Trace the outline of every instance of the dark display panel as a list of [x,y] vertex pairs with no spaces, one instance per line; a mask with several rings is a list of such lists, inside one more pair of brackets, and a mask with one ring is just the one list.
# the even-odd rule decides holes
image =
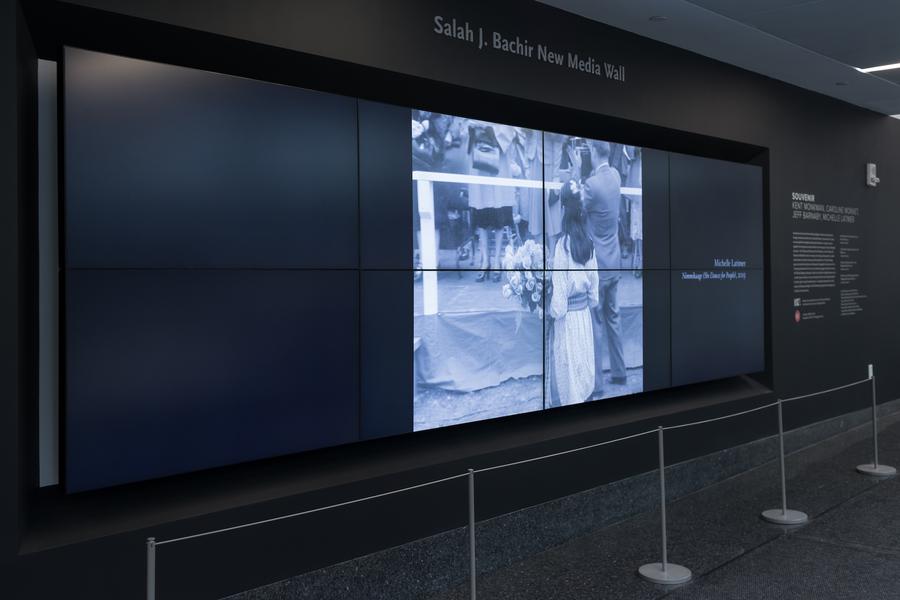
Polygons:
[[365,269],[408,269],[413,248],[409,228],[413,215],[411,203],[407,201],[413,184],[410,178],[412,159],[409,151],[410,141],[410,113],[409,108],[359,100],[359,188],[361,266]]
[[764,273],[760,270],[712,270],[708,271],[671,271],[672,373],[672,385],[680,385],[716,379],[742,373],[753,373],[764,371]]
[[413,404],[410,400],[414,394],[417,376],[410,367],[416,349],[408,342],[413,336],[413,322],[410,317],[414,300],[410,293],[399,294],[398,290],[408,291],[412,280],[409,270],[363,271],[361,278],[361,300],[360,333],[361,353],[360,365],[362,382],[360,403],[361,425],[361,438],[369,439],[412,431],[413,415]]
[[[718,278],[691,288],[675,269],[713,270],[690,263],[731,257],[734,271],[762,263],[762,173],[758,167],[684,156],[612,142],[373,102],[67,48],[65,69],[66,487],[72,492],[368,439],[535,411],[763,370],[763,272]],[[141,432],[172,441],[163,449],[138,443]],[[722,206],[728,190],[735,207]]]
[[351,271],[177,270],[71,270],[66,277],[66,483],[69,491],[89,489],[355,441],[358,437],[358,345],[356,320],[358,291],[357,274]]
[[765,341],[763,253],[762,170],[756,166],[680,154],[669,154],[669,191],[671,218],[672,386],[712,380],[740,373],[752,373],[764,370]]
[[757,166],[673,153],[670,157],[669,191],[671,210],[671,268],[676,269],[759,269],[763,267],[763,251],[762,170]]
[[357,135],[355,99],[215,73],[69,48],[65,54],[65,178],[66,258],[68,267],[310,267],[317,268],[356,267],[358,263],[357,203]]

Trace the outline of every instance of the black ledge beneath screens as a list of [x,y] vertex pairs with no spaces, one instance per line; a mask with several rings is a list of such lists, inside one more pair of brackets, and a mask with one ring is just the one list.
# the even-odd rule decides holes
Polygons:
[[[197,532],[183,521],[202,516],[208,518],[212,506],[228,515],[217,527],[233,525],[233,510],[253,504],[251,520],[286,514],[301,506],[316,507],[463,472],[467,468],[479,468],[572,448],[641,431],[663,424],[673,424],[716,416],[750,408],[770,398],[771,391],[749,377],[736,377],[707,383],[645,393],[638,403],[619,397],[602,406],[594,403],[567,410],[544,412],[476,423],[466,428],[448,428],[303,453],[65,496],[61,504],[51,497],[35,506],[34,525],[23,542],[22,553],[33,553],[156,525],[154,533],[172,537]],[[566,488],[570,492],[627,476],[634,462],[612,461],[612,468],[599,474],[588,468],[590,484]],[[708,436],[694,436],[691,443],[697,453],[707,453],[721,447],[722,440]],[[531,486],[536,502],[549,500],[559,490],[545,486]],[[761,412],[768,421],[762,431],[755,429],[743,434],[747,440],[771,433],[771,416]],[[652,439],[647,442],[646,464],[651,468],[656,458]],[[447,512],[452,515],[458,504],[456,495],[444,496]],[[310,523],[302,523],[303,535],[308,535]]]

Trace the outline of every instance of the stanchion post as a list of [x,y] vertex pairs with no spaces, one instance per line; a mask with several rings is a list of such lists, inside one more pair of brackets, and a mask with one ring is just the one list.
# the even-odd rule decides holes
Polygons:
[[868,368],[869,379],[871,383],[872,417],[873,462],[856,466],[857,471],[864,474],[879,477],[888,477],[896,475],[896,468],[887,465],[879,464],[878,447],[877,401],[875,375],[873,365],[869,363]]
[[468,469],[468,496],[469,536],[469,559],[470,581],[470,600],[476,600],[476,559],[475,520],[475,473],[473,469]]
[[155,600],[156,596],[156,541],[154,537],[148,537],[146,543],[146,567],[147,571],[146,590],[146,600]]
[[783,414],[783,404],[780,397],[777,402],[779,454],[781,497],[782,501],[780,509],[770,509],[763,512],[761,517],[770,522],[782,525],[799,525],[808,522],[808,515],[801,511],[787,509],[785,459]]
[[878,436],[877,413],[877,403],[876,384],[874,374],[874,369],[871,363],[868,368],[869,372],[869,378],[871,382],[872,414],[872,427],[873,449],[873,465],[877,470],[879,466],[878,453]]
[[664,428],[659,425],[658,433],[659,476],[660,486],[661,549],[662,562],[643,564],[638,570],[640,576],[650,582],[665,585],[674,585],[688,582],[692,576],[691,570],[680,565],[669,563],[667,553],[667,528],[666,505],[665,470],[664,441]]

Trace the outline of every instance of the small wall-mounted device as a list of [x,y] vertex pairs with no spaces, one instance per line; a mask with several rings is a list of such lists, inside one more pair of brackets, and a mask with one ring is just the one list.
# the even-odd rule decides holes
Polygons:
[[867,163],[866,168],[866,185],[872,187],[876,187],[880,182],[880,178],[877,176],[876,165],[875,163]]

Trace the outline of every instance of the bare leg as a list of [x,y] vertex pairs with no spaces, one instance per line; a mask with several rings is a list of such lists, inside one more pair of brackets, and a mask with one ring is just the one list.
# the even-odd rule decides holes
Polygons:
[[633,261],[634,269],[636,276],[640,276],[643,265],[643,255],[642,240],[637,238],[634,242],[635,251],[634,252]]
[[486,229],[480,227],[476,229],[479,240],[479,251],[481,258],[481,263],[480,267],[482,271],[487,270],[488,266],[488,233]]

